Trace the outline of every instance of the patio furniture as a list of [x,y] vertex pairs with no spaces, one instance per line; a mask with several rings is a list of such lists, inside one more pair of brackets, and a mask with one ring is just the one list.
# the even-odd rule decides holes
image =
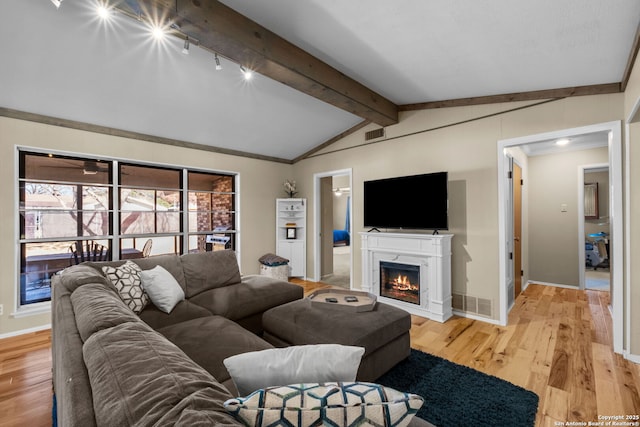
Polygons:
[[109,253],[109,249],[105,246],[94,241],[88,241],[84,242],[84,248],[82,240],[73,243],[70,247],[73,263],[76,264],[87,261],[104,261],[108,260]]

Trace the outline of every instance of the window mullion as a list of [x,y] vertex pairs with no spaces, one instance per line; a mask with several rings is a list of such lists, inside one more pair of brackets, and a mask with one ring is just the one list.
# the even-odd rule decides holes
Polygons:
[[120,169],[118,161],[113,161],[112,172],[112,190],[111,201],[112,205],[110,208],[112,213],[111,218],[111,226],[113,237],[111,244],[112,251],[111,255],[113,260],[116,253],[118,259],[120,256],[120,220],[121,216],[120,195]]
[[188,176],[189,172],[186,168],[183,171],[183,184],[181,190],[181,205],[179,206],[182,224],[182,253],[189,253],[189,225],[189,181]]

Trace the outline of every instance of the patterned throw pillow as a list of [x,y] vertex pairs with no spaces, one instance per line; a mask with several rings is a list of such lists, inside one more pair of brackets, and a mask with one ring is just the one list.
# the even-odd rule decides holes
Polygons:
[[407,425],[424,402],[423,398],[414,394],[401,392],[378,384],[357,382],[325,383],[301,384],[267,388],[258,390],[246,397],[227,400],[224,404],[225,408],[239,420],[249,426],[291,425],[301,427],[316,425],[349,426],[388,426],[403,427]]
[[145,308],[149,301],[149,297],[142,286],[140,275],[141,269],[138,265],[130,261],[118,267],[106,266],[102,267],[103,272],[116,288],[121,298],[125,303],[134,313],[139,314]]

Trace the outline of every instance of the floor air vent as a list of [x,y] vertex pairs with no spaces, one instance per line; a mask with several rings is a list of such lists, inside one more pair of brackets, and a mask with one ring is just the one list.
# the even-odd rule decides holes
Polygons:
[[492,315],[492,300],[488,299],[480,298],[468,295],[452,294],[452,308],[456,310],[477,314],[482,316],[491,317]]
[[373,140],[374,139],[381,138],[385,136],[385,132],[384,128],[379,128],[365,133],[365,141]]

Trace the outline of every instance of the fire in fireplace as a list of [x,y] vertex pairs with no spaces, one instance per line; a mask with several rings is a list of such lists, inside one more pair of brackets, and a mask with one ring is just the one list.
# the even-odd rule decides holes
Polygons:
[[420,266],[415,265],[381,261],[380,264],[380,296],[391,298],[419,305],[420,303]]

